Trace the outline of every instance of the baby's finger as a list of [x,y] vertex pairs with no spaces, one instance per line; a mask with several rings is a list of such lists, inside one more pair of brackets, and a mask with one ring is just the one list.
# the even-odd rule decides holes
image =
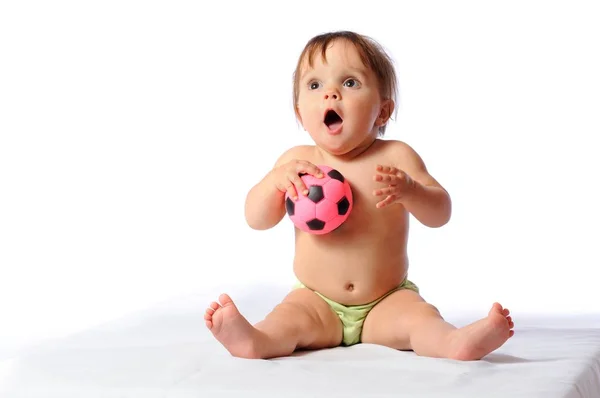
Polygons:
[[373,191],[373,195],[375,196],[388,195],[394,195],[396,191],[395,188],[391,187],[387,187],[385,188],[377,189]]
[[374,180],[378,182],[381,182],[389,184],[393,184],[397,183],[399,179],[397,175],[393,174],[387,174],[383,175],[381,174],[377,174],[374,176]]
[[399,170],[396,167],[390,166],[377,165],[376,168],[377,171],[386,174],[397,174]]
[[288,186],[286,188],[286,192],[288,196],[294,200],[297,200],[298,198],[296,189],[294,185],[290,182]]
[[299,161],[297,167],[297,172],[300,173],[309,174],[314,176],[318,178],[322,178],[323,177],[323,173],[318,167],[311,163],[306,161]]
[[381,208],[386,206],[392,204],[396,198],[396,196],[394,195],[389,195],[383,200],[377,203],[376,206],[377,208]]
[[308,194],[308,190],[306,186],[302,180],[299,174],[292,174],[289,178],[289,179],[293,185],[293,188],[295,192],[295,196],[297,197],[297,193],[303,193],[301,194],[306,195]]

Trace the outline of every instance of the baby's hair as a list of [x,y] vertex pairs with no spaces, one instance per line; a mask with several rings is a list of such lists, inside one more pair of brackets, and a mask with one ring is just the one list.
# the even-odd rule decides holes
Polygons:
[[[300,71],[306,58],[309,66],[312,67],[315,54],[320,51],[323,61],[326,61],[326,51],[330,43],[340,39],[345,40],[353,44],[357,50],[364,65],[372,70],[378,79],[380,92],[383,99],[392,99],[396,105],[397,93],[397,79],[392,60],[379,43],[372,38],[349,31],[336,31],[315,36],[308,41],[299,58],[293,76],[293,102],[294,110],[297,110],[299,91],[299,87]],[[379,127],[379,135],[383,137],[387,123]]]

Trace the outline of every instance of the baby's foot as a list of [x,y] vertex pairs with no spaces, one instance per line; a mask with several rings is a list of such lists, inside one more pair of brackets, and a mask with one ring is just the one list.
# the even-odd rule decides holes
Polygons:
[[499,303],[494,303],[487,317],[462,328],[455,330],[450,345],[450,358],[461,360],[478,360],[495,350],[504,344],[508,339],[514,335],[513,329],[514,325],[507,309],[503,309]]
[[250,358],[259,358],[257,351],[257,345],[260,334],[240,313],[230,297],[226,294],[222,294],[219,298],[220,304],[216,302],[212,302],[206,312],[204,317],[206,325],[220,343],[235,357]]

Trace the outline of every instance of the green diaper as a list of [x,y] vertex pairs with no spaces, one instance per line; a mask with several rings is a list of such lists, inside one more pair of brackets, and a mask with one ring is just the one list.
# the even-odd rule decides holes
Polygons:
[[[314,292],[330,305],[331,308],[338,314],[343,326],[343,334],[342,345],[348,346],[360,343],[363,325],[365,319],[373,307],[389,295],[399,290],[408,289],[419,293],[419,288],[409,280],[405,280],[404,282],[381,297],[367,304],[347,306],[336,302],[315,291]],[[294,289],[301,288],[307,288],[300,281],[294,285]]]

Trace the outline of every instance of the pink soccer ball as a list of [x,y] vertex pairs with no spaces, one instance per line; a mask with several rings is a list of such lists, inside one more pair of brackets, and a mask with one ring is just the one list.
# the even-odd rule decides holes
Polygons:
[[294,201],[286,193],[285,200],[286,212],[296,227],[305,232],[319,235],[328,233],[339,227],[348,217],[352,209],[353,204],[351,187],[348,182],[340,172],[327,166],[319,165],[319,169],[323,171],[325,177],[319,178],[306,174],[302,175],[301,178],[310,192],[305,196],[299,193],[298,200]]

